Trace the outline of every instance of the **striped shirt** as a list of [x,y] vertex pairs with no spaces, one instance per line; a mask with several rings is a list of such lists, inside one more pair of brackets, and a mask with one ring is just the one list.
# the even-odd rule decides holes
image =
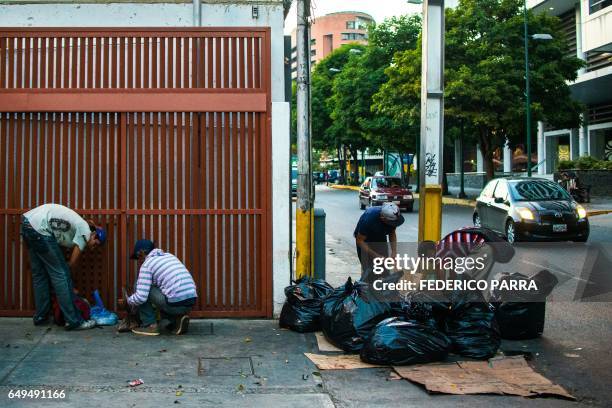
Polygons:
[[437,243],[436,248],[436,256],[440,258],[451,257],[451,258],[466,257],[473,251],[481,246],[485,243],[485,237],[481,234],[473,232],[463,231],[470,228],[466,227],[450,233]]
[[147,255],[144,262],[140,268],[136,288],[136,292],[128,298],[128,304],[135,306],[140,305],[146,302],[149,295],[151,285],[157,286],[166,297],[169,303],[174,303],[197,297],[196,287],[193,279],[190,273],[182,262],[172,254],[163,251],[159,249],[155,249]]

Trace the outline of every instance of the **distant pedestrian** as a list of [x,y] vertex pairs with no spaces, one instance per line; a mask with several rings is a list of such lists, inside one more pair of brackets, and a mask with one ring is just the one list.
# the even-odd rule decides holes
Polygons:
[[391,203],[385,203],[381,206],[370,207],[362,214],[354,231],[354,235],[356,242],[357,254],[361,264],[362,272],[361,280],[370,283],[374,281],[373,266],[374,258],[395,257],[397,253],[397,243],[396,228],[404,223],[404,218],[401,214],[398,205]]
[[197,297],[196,286],[190,273],[182,262],[176,256],[156,248],[154,242],[144,239],[136,242],[131,259],[138,260],[140,264],[135,293],[119,302],[122,307],[126,303],[133,308],[137,308],[142,326],[131,331],[136,334],[153,336],[160,334],[161,323],[157,322],[155,309],[159,310],[162,320],[168,323],[166,327],[178,335],[186,333],[189,323],[189,318],[188,314],[196,303]]
[[[77,263],[83,251],[97,247],[106,241],[106,231],[101,227],[96,225],[91,221],[87,221],[70,208],[57,204],[44,204],[29,211],[22,216],[21,234],[29,253],[34,291],[34,298],[36,310],[33,320],[35,325],[45,324],[48,320],[51,304],[50,286],[54,289],[57,300],[66,322],[66,328],[80,330],[93,328],[96,322],[92,320],[85,321],[74,303],[75,294],[70,271]],[[67,263],[61,247],[73,248],[69,259]]]

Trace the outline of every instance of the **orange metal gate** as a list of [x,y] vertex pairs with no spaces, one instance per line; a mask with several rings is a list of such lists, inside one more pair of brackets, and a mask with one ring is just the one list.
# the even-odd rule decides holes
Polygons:
[[76,287],[86,294],[98,288],[107,304],[114,305],[122,285],[133,285],[137,272],[135,263],[127,260],[135,239],[149,237],[184,261],[196,280],[200,297],[193,316],[271,316],[271,205],[270,34],[267,28],[196,29],[119,29],[0,29],[0,316],[32,315],[33,301],[27,252],[19,237],[20,215],[31,208],[49,201],[66,205],[109,229],[109,244],[95,251],[85,253],[78,269],[72,271]]

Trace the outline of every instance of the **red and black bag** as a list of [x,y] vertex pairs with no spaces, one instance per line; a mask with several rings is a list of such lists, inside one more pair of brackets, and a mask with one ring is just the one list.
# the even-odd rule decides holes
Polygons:
[[[91,315],[90,314],[90,305],[88,301],[84,298],[75,295],[74,300],[74,304],[80,313],[84,320],[89,320]],[[54,321],[57,325],[61,326],[65,326],[65,320],[55,294],[53,294],[51,298],[52,309]]]

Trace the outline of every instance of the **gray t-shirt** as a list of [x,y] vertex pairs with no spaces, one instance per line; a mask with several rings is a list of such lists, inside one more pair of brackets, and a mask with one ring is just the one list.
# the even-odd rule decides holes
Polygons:
[[88,240],[91,234],[89,224],[74,211],[67,207],[57,204],[44,204],[29,211],[23,215],[35,230],[39,233],[46,236],[54,236],[60,246],[71,248],[77,244],[82,252],[85,248]]

